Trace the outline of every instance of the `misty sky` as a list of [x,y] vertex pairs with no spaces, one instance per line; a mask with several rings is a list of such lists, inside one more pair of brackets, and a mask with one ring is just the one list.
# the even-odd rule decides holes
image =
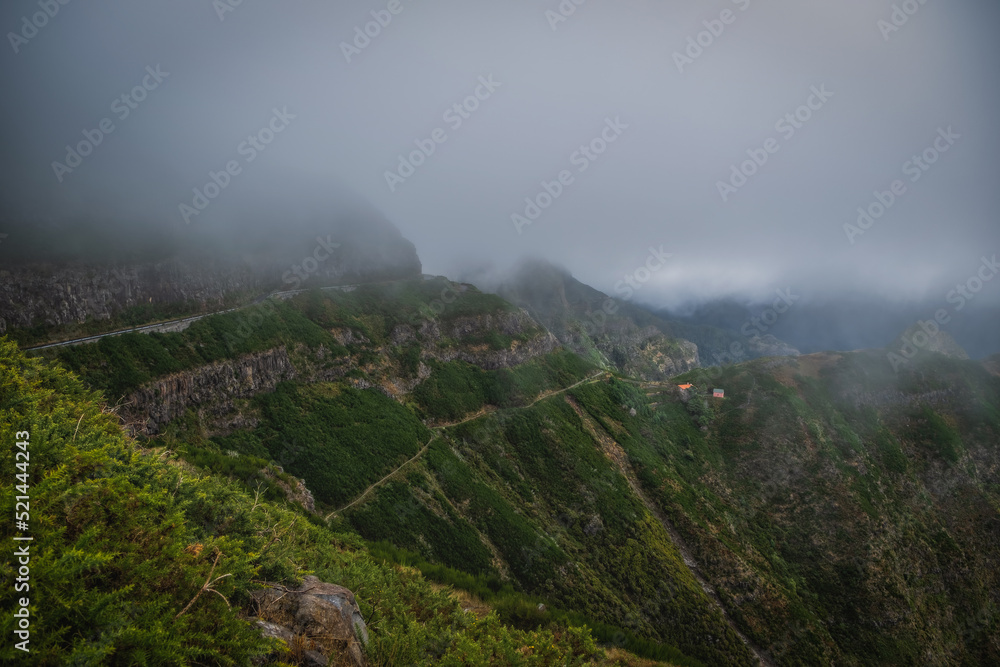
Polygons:
[[[998,208],[1000,9],[987,0],[897,1],[915,13],[907,17],[888,0],[587,1],[563,18],[558,0],[496,2],[387,0],[339,3],[245,0],[233,9],[226,0],[68,2],[36,32],[23,23],[42,10],[37,0],[8,0],[0,10],[2,106],[2,212],[6,220],[59,220],[85,214],[186,229],[180,208],[232,161],[238,172],[190,225],[214,227],[238,236],[242,217],[263,207],[293,216],[322,202],[333,185],[355,190],[386,215],[416,246],[427,272],[455,275],[487,262],[502,269],[524,255],[544,255],[605,292],[647,262],[651,247],[672,255],[634,298],[660,304],[733,293],[753,295],[784,286],[809,294],[858,289],[895,298],[939,298],[1000,250]],[[850,243],[845,228],[898,179],[904,188],[882,217]],[[71,173],[52,167],[106,119],[115,127]],[[544,194],[543,180],[558,197],[519,233],[511,215],[527,216],[525,199]],[[419,142],[435,149],[406,179],[386,179]],[[734,166],[762,154],[768,159],[739,187],[720,193]],[[355,30],[389,15],[391,21],[366,43]],[[1000,303],[1000,279],[983,288],[979,301]],[[270,126],[274,140],[258,151],[247,139]],[[929,149],[935,164],[905,164]],[[145,83],[141,102],[120,97]]]

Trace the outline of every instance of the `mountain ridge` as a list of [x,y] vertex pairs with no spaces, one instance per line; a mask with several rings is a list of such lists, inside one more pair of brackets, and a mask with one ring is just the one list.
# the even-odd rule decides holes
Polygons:
[[614,298],[575,279],[569,271],[543,260],[525,260],[506,278],[486,288],[523,307],[569,348],[610,368],[649,379],[665,379],[696,366],[729,363],[762,356],[797,355],[798,351],[763,331],[746,335],[711,325],[694,324],[674,319],[665,319],[651,311],[626,301]]
[[[638,646],[647,641],[707,664],[914,664],[918,655],[934,655],[946,664],[974,664],[1000,651],[988,638],[998,619],[989,612],[995,574],[989,528],[996,517],[1000,386],[982,364],[929,352],[896,373],[882,350],[765,358],[657,379],[631,378],[614,369],[587,383],[600,366],[550,342],[552,334],[514,304],[461,283],[423,278],[340,291],[310,291],[280,302],[244,338],[239,335],[240,314],[215,315],[177,334],[132,334],[82,346],[46,351],[113,396],[147,386],[148,398],[136,418],[174,401],[169,392],[150,390],[180,362],[192,368],[282,348],[288,374],[263,365],[252,371],[259,388],[244,394],[225,384],[204,390],[215,402],[176,406],[146,445],[178,452],[191,464],[252,486],[268,462],[304,482],[319,514],[342,508],[330,527],[415,555],[425,573],[458,571],[505,583],[554,607],[586,615],[590,627],[617,627]],[[853,567],[892,573],[889,580],[919,608],[905,613],[882,579],[857,575]],[[969,566],[954,576],[934,562],[950,548]],[[543,614],[499,606],[505,618],[545,625]],[[955,635],[960,612],[976,620],[971,630]],[[894,618],[893,628],[868,625],[866,618]],[[906,519],[913,534],[880,527]],[[925,571],[925,583],[907,581],[905,571]],[[881,544],[879,553],[857,552],[857,544]]]

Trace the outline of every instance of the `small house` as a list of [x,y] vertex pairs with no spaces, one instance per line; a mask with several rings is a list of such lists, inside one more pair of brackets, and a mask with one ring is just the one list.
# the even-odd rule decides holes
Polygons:
[[724,398],[724,390],[720,389],[714,389],[713,392],[713,397],[720,398]]

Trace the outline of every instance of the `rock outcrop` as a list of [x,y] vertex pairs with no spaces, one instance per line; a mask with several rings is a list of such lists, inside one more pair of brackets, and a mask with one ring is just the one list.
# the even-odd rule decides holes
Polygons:
[[177,259],[152,263],[109,265],[76,263],[58,264],[38,263],[18,265],[15,270],[0,270],[0,335],[9,329],[30,328],[36,326],[59,326],[83,322],[89,319],[106,320],[131,307],[143,305],[185,304],[204,311],[218,310],[225,306],[227,295],[263,292],[270,277],[241,262],[209,265],[203,262]]
[[699,366],[700,360],[697,346],[690,341],[669,338],[654,326],[640,328],[629,320],[624,319],[614,322],[615,326],[609,326],[601,333],[592,337],[594,347],[615,368],[628,375],[651,381],[663,381]]
[[253,594],[258,616],[257,625],[263,636],[282,640],[295,660],[302,664],[315,666],[338,665],[361,667],[367,664],[363,648],[368,643],[368,631],[354,594],[346,588],[322,581],[314,576],[306,576],[300,589],[292,590],[276,585],[272,585]]
[[[300,505],[309,512],[315,512],[315,500],[313,495],[306,485],[304,480],[287,474],[282,467],[275,464],[272,467],[264,468],[261,472],[266,478],[272,481],[284,492],[287,499]],[[286,482],[283,477],[291,479]]]
[[[471,317],[460,317],[443,324],[433,320],[426,320],[421,326],[419,331],[422,337],[436,345],[424,350],[422,356],[444,362],[459,360],[490,370],[509,368],[526,362],[535,357],[552,352],[560,343],[551,333],[538,325],[525,310],[518,310],[513,312],[498,312]],[[476,342],[494,335],[514,338],[509,347],[496,348],[486,342]],[[394,335],[404,338],[410,333],[398,327]],[[458,342],[455,346],[439,345],[446,339]]]
[[160,378],[143,386],[131,395],[127,414],[141,420],[141,429],[147,434],[156,434],[165,424],[183,415],[187,408],[205,406],[212,418],[230,417],[236,409],[233,401],[271,391],[281,382],[297,378],[297,373],[284,346],[232,360],[219,362]]
[[[389,280],[419,276],[422,268],[414,246],[386,221],[364,228],[323,228],[333,232],[316,238],[305,236],[295,248],[285,239],[273,240],[273,253],[242,254],[232,249],[217,253],[191,251],[155,261],[120,262],[31,260],[0,268],[0,335],[12,329],[26,329],[39,326],[59,327],[89,320],[105,321],[135,306],[172,307],[175,311],[180,304],[191,314],[217,311],[234,302],[273,291]],[[306,273],[301,265],[315,256],[327,258],[313,262]]]
[[[559,346],[559,341],[522,310],[458,318],[443,324],[435,320],[424,321],[420,327],[422,360],[414,377],[398,377],[385,352],[359,333],[348,328],[334,329],[333,334],[342,344],[360,346],[364,351],[358,355],[330,359],[328,349],[323,346],[313,352],[302,346],[294,350],[297,366],[292,363],[288,349],[280,347],[175,373],[146,383],[128,397],[123,415],[133,429],[147,435],[157,435],[167,423],[182,416],[191,408],[198,410],[209,432],[221,434],[254,425],[255,417],[236,401],[273,391],[280,382],[295,380],[309,383],[339,380],[353,369],[363,369],[371,377],[353,378],[349,381],[358,389],[374,388],[395,399],[400,399],[429,377],[432,371],[424,361],[432,359],[444,362],[459,360],[490,370],[513,367],[550,352]],[[418,330],[410,325],[398,325],[391,334],[392,341],[416,341]],[[497,347],[492,336],[511,337],[510,345]],[[358,361],[377,352],[376,363]]]

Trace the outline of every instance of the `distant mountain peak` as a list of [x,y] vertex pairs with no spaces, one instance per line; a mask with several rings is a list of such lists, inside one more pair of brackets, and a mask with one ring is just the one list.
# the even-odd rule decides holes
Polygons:
[[[953,358],[966,360],[970,358],[968,354],[949,333],[941,329],[934,323],[929,321],[915,324],[906,329],[902,334],[893,341],[888,348],[889,354],[898,357],[903,360],[909,360],[927,352],[933,352]],[[900,362],[898,358],[892,366],[896,367]],[[896,357],[890,356],[890,362]]]

